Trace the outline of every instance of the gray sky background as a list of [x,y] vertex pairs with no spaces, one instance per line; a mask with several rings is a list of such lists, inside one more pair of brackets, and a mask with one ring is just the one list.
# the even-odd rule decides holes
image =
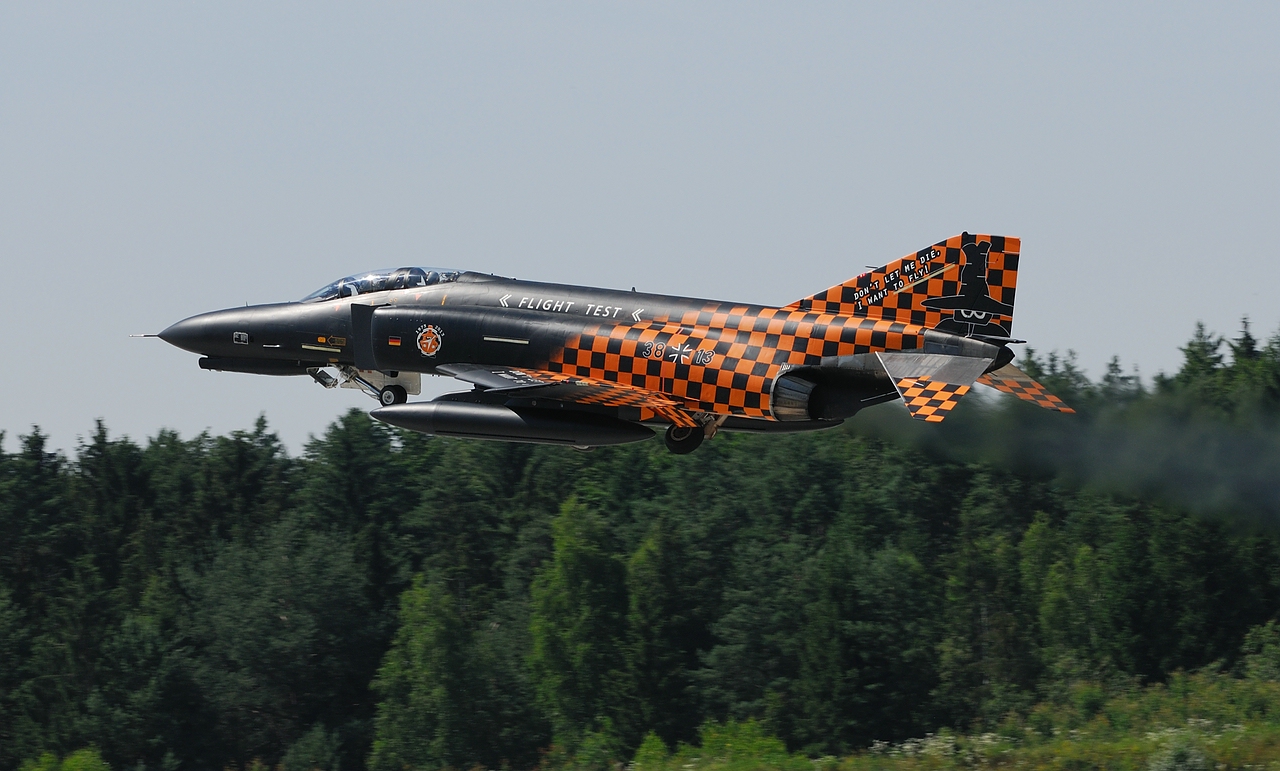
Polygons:
[[[1175,369],[1196,321],[1233,336],[1247,313],[1261,338],[1280,328],[1280,264],[1271,241],[1280,193],[1280,4],[820,3],[405,3],[40,3],[0,5],[0,362],[0,424],[9,450],[36,423],[68,451],[103,417],[112,433],[144,440],[165,426],[190,435],[249,428],[262,411],[294,453],[346,408],[376,406],[356,391],[325,391],[308,380],[202,372],[192,355],[155,340],[130,339],[201,311],[301,297],[333,279],[362,269],[405,264],[443,265],[526,278],[776,304],[789,302],[963,230],[1021,236],[1024,244],[1014,333],[1041,351],[1075,349],[1091,376],[1114,354],[1146,375]],[[454,389],[438,380],[424,384],[431,395]]]

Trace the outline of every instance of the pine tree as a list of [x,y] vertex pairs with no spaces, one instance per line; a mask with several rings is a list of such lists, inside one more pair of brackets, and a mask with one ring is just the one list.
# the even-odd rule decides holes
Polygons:
[[420,575],[400,599],[399,629],[372,686],[381,698],[375,722],[375,736],[368,766],[373,769],[436,768],[496,767],[499,763],[493,745],[493,727],[487,711],[484,683],[474,652],[474,637],[458,611],[454,595],[438,582],[427,582]]
[[647,732],[654,731],[671,747],[678,741],[692,741],[698,721],[698,700],[695,695],[691,675],[697,664],[695,623],[689,614],[690,609],[680,582],[680,568],[685,559],[666,519],[662,517],[651,526],[649,535],[632,556],[627,567],[628,605],[626,650],[629,681],[634,687],[634,713],[623,717],[629,718],[625,739],[634,747]]
[[800,674],[794,689],[800,712],[798,734],[809,751],[817,753],[847,753],[874,740],[896,741],[934,728],[928,704],[930,691],[936,686],[936,662],[932,644],[936,597],[921,564],[913,556],[891,546],[869,555],[845,534],[834,534],[813,563],[806,580],[809,596],[803,625],[795,632],[800,640]]
[[588,733],[613,730],[619,699],[630,691],[625,676],[624,637],[627,608],[624,565],[612,555],[601,520],[584,506],[570,499],[553,523],[553,560],[534,579],[531,594],[531,664],[538,696],[554,727],[557,743],[572,748]]

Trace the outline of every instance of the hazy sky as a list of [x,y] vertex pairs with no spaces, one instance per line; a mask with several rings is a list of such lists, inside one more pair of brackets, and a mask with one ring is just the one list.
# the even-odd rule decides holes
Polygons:
[[[192,355],[155,340],[129,339],[202,311],[301,297],[331,280],[364,269],[405,264],[443,265],[526,278],[776,304],[786,303],[963,230],[1021,236],[1023,249],[1014,333],[1042,351],[1074,349],[1092,376],[1115,354],[1147,375],[1175,368],[1196,320],[1231,336],[1246,313],[1264,338],[1280,328],[1280,265],[1271,242],[1280,196],[1280,4],[956,3],[735,3],[712,3],[7,3],[0,6],[0,263],[2,267],[0,421],[8,449],[36,423],[68,450],[103,417],[112,433],[143,440],[164,426],[191,435],[248,428],[262,411],[295,453],[343,410],[376,403],[354,391],[326,391],[308,380],[203,372]],[[454,390],[452,381],[430,379],[428,393]]]

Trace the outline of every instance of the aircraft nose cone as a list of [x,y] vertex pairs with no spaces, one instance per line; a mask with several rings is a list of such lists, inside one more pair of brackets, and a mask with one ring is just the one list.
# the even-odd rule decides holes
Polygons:
[[[226,349],[233,347],[238,330],[250,328],[244,323],[249,320],[242,308],[201,314],[178,322],[158,334],[159,338],[175,346],[191,352],[207,355],[218,355]],[[247,345],[247,333],[239,332],[245,335],[244,341]]]
[[196,353],[204,353],[210,342],[208,324],[199,317],[192,317],[176,323],[159,333],[158,337],[171,345]]
[[281,304],[234,308],[200,314],[178,322],[159,333],[159,338],[175,346],[191,352],[213,357],[238,357],[262,355],[262,348],[254,345],[256,337],[259,345],[269,342],[278,343],[269,347],[272,352],[279,348],[278,341],[290,335],[298,306]]

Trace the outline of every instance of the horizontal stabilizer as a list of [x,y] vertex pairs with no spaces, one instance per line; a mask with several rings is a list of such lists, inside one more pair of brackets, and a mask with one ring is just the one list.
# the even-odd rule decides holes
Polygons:
[[1028,401],[1044,408],[1065,413],[1074,413],[1075,410],[1066,405],[1062,400],[1047,391],[1043,386],[1012,364],[1008,364],[979,378],[978,382],[997,389],[1003,392],[1012,394],[1023,400]]
[[929,422],[941,422],[970,389],[973,382],[982,375],[994,359],[934,354],[912,353],[878,353],[877,355],[902,399],[912,418]]

